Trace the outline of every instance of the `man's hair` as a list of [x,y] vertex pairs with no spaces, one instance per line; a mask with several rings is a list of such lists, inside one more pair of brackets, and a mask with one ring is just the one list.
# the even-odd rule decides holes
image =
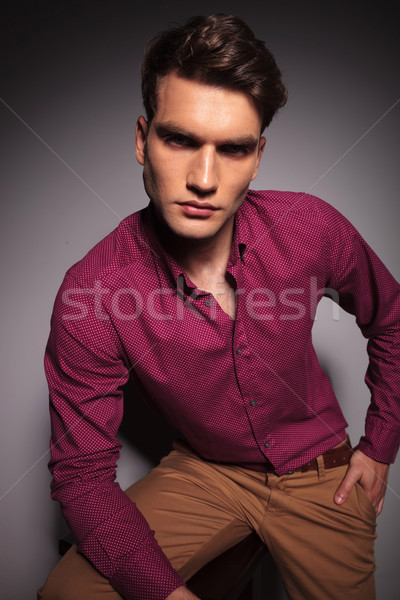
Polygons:
[[144,105],[149,123],[153,118],[157,108],[157,87],[160,79],[172,72],[186,78],[241,91],[249,95],[253,100],[262,117],[262,130],[269,125],[277,110],[286,103],[287,93],[281,78],[281,74],[273,56],[261,40],[256,39],[250,28],[237,16],[217,14],[210,16],[197,16],[192,18],[183,26],[160,32],[146,44],[142,68],[142,92]]

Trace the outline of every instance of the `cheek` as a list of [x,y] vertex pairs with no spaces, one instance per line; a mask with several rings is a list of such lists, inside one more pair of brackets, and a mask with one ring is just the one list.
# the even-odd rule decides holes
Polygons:
[[248,168],[246,169],[238,169],[227,178],[225,190],[226,196],[231,198],[233,200],[232,205],[231,212],[234,213],[238,210],[245,199],[252,179],[253,171]]
[[239,199],[241,197],[246,194],[253,177],[254,170],[244,169],[237,169],[227,180],[227,185],[229,186],[232,196]]
[[144,166],[144,170],[143,173],[147,188],[151,189],[156,192],[162,189],[164,180],[163,171],[158,165],[163,164],[156,158],[158,157],[148,156]]
[[150,166],[149,173],[156,183],[157,181],[157,187],[161,189],[170,189],[174,187],[174,183],[178,183],[178,179],[183,170],[183,162],[180,157],[172,157],[161,152],[160,152],[150,156],[148,162]]
[[225,183],[233,188],[242,189],[246,187],[255,176],[257,167],[257,161],[253,158],[243,161],[225,161],[221,163],[223,169]]

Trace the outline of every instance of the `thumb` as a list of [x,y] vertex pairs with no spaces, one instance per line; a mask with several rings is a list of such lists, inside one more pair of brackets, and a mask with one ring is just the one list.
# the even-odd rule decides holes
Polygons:
[[347,499],[352,489],[361,476],[356,469],[350,465],[347,471],[345,476],[340,485],[337,489],[334,496],[334,500],[336,504],[343,504]]

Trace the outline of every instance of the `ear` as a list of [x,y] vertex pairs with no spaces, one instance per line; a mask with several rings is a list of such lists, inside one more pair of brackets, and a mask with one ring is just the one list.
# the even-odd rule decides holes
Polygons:
[[148,123],[143,116],[140,116],[137,121],[136,126],[135,132],[136,138],[136,145],[135,145],[137,161],[143,166],[145,161],[145,149],[148,130]]
[[252,181],[256,178],[258,171],[259,164],[265,148],[266,142],[266,138],[262,135],[260,138],[258,150],[258,154],[256,162],[256,165],[251,179]]

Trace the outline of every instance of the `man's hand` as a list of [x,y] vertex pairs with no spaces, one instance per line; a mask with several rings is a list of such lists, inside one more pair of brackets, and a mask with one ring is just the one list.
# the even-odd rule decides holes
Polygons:
[[173,591],[171,594],[170,593],[166,599],[167,600],[200,600],[200,599],[186,588],[186,586],[181,586]]
[[389,470],[389,464],[380,463],[368,457],[357,449],[352,456],[346,475],[336,492],[334,499],[337,504],[343,504],[347,499],[354,485],[359,481],[374,507],[378,516],[381,513],[383,505]]

